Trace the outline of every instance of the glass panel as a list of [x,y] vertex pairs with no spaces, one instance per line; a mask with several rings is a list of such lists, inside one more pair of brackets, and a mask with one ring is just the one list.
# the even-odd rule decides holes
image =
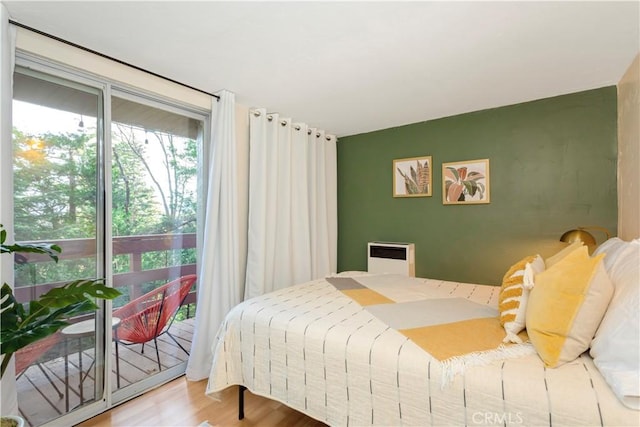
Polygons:
[[114,301],[114,317],[121,319],[114,332],[118,345],[119,375],[114,387],[123,388],[143,380],[159,372],[184,363],[189,355],[185,351],[190,347],[193,325],[195,286],[187,277],[196,273],[197,190],[199,148],[203,122],[187,116],[132,100],[113,96],[112,101],[112,122],[111,126],[112,160],[113,282],[123,295]]
[[[15,72],[14,80],[13,121],[13,159],[15,240],[19,242],[53,242],[63,248],[58,264],[45,256],[29,254],[23,258],[16,256],[15,277],[15,296],[20,303],[34,299],[49,289],[77,279],[95,279],[104,272],[103,254],[97,251],[97,238],[103,218],[99,211],[98,189],[99,139],[97,131],[97,119],[102,95],[96,90],[60,80]],[[96,312],[85,312],[70,319],[72,324],[51,336],[21,349],[15,356],[19,408],[29,425],[40,425],[102,397],[104,361],[104,349],[96,348],[96,332]]]

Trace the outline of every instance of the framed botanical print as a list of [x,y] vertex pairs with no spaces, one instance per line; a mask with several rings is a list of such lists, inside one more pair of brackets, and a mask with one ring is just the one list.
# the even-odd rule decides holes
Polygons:
[[442,168],[443,192],[443,204],[475,204],[490,203],[490,180],[489,159],[483,159],[479,160],[474,160],[443,163]]
[[423,156],[417,157],[398,159],[393,160],[393,197],[427,197],[432,195],[432,156]]

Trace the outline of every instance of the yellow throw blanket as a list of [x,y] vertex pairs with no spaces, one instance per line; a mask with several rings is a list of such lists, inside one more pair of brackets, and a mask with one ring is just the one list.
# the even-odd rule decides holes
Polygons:
[[[497,318],[478,318],[431,326],[400,330],[402,334],[406,336],[437,359],[441,361],[473,353],[511,347],[502,343],[505,336],[505,331]],[[528,338],[525,331],[518,335],[526,342]]]
[[504,344],[505,330],[500,324],[497,309],[460,298],[427,299],[418,301],[397,303],[380,293],[368,288],[361,282],[353,278],[326,278],[338,290],[362,306],[376,317],[408,338],[443,364],[443,384],[449,381],[458,373],[462,372],[466,366],[487,364],[493,361],[532,354],[536,351],[528,342],[526,331],[519,334],[524,344]]
[[360,305],[364,307],[365,306],[380,304],[396,303],[394,301],[375,291],[371,290],[367,288],[361,288],[357,289],[344,289],[340,291],[348,296]]

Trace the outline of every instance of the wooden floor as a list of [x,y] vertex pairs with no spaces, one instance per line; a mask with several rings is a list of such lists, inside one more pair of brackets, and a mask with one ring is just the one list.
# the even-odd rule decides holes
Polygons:
[[[42,369],[35,365],[30,366],[16,383],[20,413],[27,420],[27,426],[37,426],[53,420],[66,412],[65,379],[65,361],[64,356],[54,357],[41,365]],[[82,343],[82,356],[83,366],[80,370],[77,339],[70,342],[61,343],[58,349],[53,351],[61,355],[68,351],[69,408],[72,410],[81,404],[79,372],[83,372],[82,402],[87,403],[95,400],[95,368],[89,369],[94,359],[94,349],[91,341]],[[122,388],[148,377],[159,371],[154,344],[151,342],[146,344],[144,354],[140,354],[141,345],[129,346],[119,346],[120,354],[120,387]],[[165,334],[158,339],[158,346],[163,370],[181,363],[187,359],[188,355],[176,345],[172,339]],[[174,322],[170,331],[182,346],[189,349],[193,335],[193,318],[178,322]],[[112,353],[114,368],[111,379],[116,385],[115,357]],[[56,392],[54,385],[61,393]]]
[[97,427],[118,426],[127,427],[150,426],[188,426],[192,427],[209,425],[219,427],[252,427],[256,426],[267,427],[281,427],[326,426],[324,424],[277,402],[245,392],[245,419],[238,421],[238,392],[235,386],[228,388],[221,393],[221,402],[216,401],[204,394],[207,382],[206,380],[195,382],[188,381],[182,377],[78,425],[78,427]]

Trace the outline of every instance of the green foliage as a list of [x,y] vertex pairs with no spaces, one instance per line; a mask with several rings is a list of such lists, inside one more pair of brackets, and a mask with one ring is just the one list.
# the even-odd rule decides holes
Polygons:
[[[100,178],[98,162],[98,145],[95,131],[85,129],[70,133],[31,135],[13,128],[14,164],[14,198],[15,238],[19,241],[44,241],[71,239],[94,239],[97,233],[98,200],[97,183]],[[196,141],[160,132],[143,132],[137,127],[113,122],[112,144],[111,191],[112,208],[111,212],[113,236],[129,236],[151,234],[196,232],[197,197],[195,193],[198,167],[198,145]],[[77,280],[41,295],[38,301],[24,306],[17,302],[8,286],[2,286],[2,373],[14,351],[58,330],[66,324],[64,318],[95,309],[94,297],[114,299],[114,308],[128,302],[129,290],[126,286],[119,292],[107,287],[99,281]],[[96,258],[90,257],[59,260],[60,246],[43,243],[4,245],[7,233],[2,229],[2,253],[32,252],[51,256],[51,261],[24,262],[16,255],[15,283],[16,287],[47,283],[64,282],[80,277],[96,277]],[[143,254],[143,270],[196,263],[195,249],[161,251]],[[114,256],[112,267],[114,274],[130,272],[129,255]],[[144,283],[142,291],[152,290],[164,281]],[[63,306],[56,306],[58,300]]]
[[[2,245],[0,248],[0,253],[14,253],[18,252],[25,253],[35,253],[46,254],[55,261],[58,262],[58,255],[61,251],[61,249],[58,245],[46,243],[36,243],[24,245],[19,244],[7,245]],[[2,229],[0,232],[0,238],[2,242],[6,241],[6,230]]]
[[176,232],[194,232],[196,227],[196,207],[195,181],[197,177],[197,143],[193,140],[180,138],[170,134],[150,131],[144,133],[144,140],[135,127],[115,122],[112,141],[114,164],[112,173],[113,179],[114,235],[161,234]]
[[[86,129],[80,132],[61,134],[46,133],[38,136],[31,136],[13,128],[14,162],[15,235],[18,241],[51,240],[70,238],[92,238],[96,232],[97,179],[98,179],[96,134]],[[143,139],[138,128],[115,122],[112,138],[112,220],[114,236],[194,232],[196,228],[197,198],[195,193],[198,165],[198,147],[196,141],[160,132],[148,132]]]
[[[54,288],[43,294],[39,298],[24,305],[17,301],[10,286],[4,283],[0,291],[0,320],[2,327],[0,331],[0,352],[3,356],[2,363],[0,367],[0,377],[3,376],[10,360],[15,352],[32,343],[53,334],[68,324],[65,319],[71,316],[94,310],[98,308],[94,301],[95,298],[112,299],[120,295],[119,291],[103,284],[101,280],[77,280],[60,287]],[[6,231],[0,224],[0,253],[7,253],[24,252],[45,254],[50,256],[57,261],[61,248],[55,245],[41,244],[27,245],[5,244],[7,235]]]
[[16,264],[14,281],[17,287],[37,285],[41,284],[68,281],[78,277],[95,277],[97,274],[95,257],[90,257],[79,259],[63,259],[58,262],[50,261],[27,262],[23,264]]
[[[97,308],[94,302],[86,299],[84,292],[77,295],[74,302],[56,308],[44,304],[40,301],[31,301],[26,308],[15,299],[9,285],[5,284],[1,288],[2,300],[2,321],[3,327],[1,333],[0,354],[11,354],[28,345],[52,334],[68,324],[63,318],[93,310]],[[70,294],[64,297],[67,301],[72,299]]]
[[44,134],[37,137],[30,137],[14,129],[13,139],[14,145],[14,201],[15,231],[17,240],[50,240],[63,238],[63,236],[88,237],[95,235],[95,211],[90,208],[96,204],[96,184],[95,163],[97,146],[94,138],[87,134],[80,133],[68,134]]
[[[93,280],[79,279],[66,284],[60,287],[54,288],[41,296],[37,302],[39,308],[45,309],[50,308],[62,308],[69,305],[73,305],[79,302],[84,302],[87,296],[104,299],[112,299],[120,295],[120,292],[103,284],[101,280]],[[92,305],[88,309],[93,310],[99,308],[93,302],[89,301]]]
[[188,319],[190,313],[191,317],[192,317],[195,312],[195,304],[187,304],[189,305],[184,305],[180,307],[180,308],[176,313],[175,318],[174,320],[178,322]]

